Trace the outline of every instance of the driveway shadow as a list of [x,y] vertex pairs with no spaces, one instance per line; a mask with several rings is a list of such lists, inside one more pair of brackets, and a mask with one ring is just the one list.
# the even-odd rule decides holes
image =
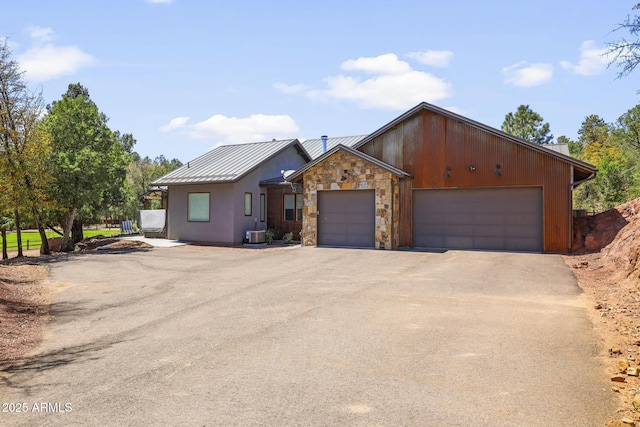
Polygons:
[[123,342],[123,340],[104,339],[94,343],[86,343],[45,352],[35,355],[3,360],[0,364],[0,373],[6,375],[0,375],[0,386],[8,387],[14,389],[20,390],[28,395],[33,395],[38,389],[52,385],[38,383],[34,384],[32,381],[33,377],[58,368],[73,364],[100,359],[100,353],[116,344]]

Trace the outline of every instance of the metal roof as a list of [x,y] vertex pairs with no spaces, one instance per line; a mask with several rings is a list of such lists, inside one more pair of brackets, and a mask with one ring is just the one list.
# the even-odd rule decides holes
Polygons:
[[555,143],[557,144],[547,144],[541,145],[541,147],[569,156],[570,156],[570,150],[569,152],[568,144],[559,144]]
[[[360,135],[358,136],[334,137],[327,139],[327,151],[331,150],[334,146],[340,145],[352,147],[359,142],[364,139],[367,135]],[[303,146],[313,159],[317,158],[323,154],[322,147],[322,143],[321,139],[310,139],[302,142]]]
[[275,185],[284,184],[282,183],[288,184],[288,183],[282,175],[279,176],[266,179],[260,181],[260,186],[269,185]]
[[453,119],[484,130],[488,132],[503,138],[508,139],[515,143],[528,147],[536,151],[543,152],[553,157],[557,158],[584,170],[590,173],[594,173],[597,171],[596,167],[590,164],[553,150],[545,148],[543,145],[536,144],[481,123],[447,110],[425,102],[422,102],[416,106],[374,132],[354,145],[353,148],[358,149],[412,116],[423,110],[427,110]]
[[197,158],[177,169],[153,181],[150,185],[168,185],[214,183],[228,183],[237,181],[266,161],[291,146],[296,146],[299,152],[308,162],[311,158],[296,138],[263,142],[220,146]]
[[286,178],[290,183],[301,179],[304,173],[312,167],[334,154],[340,150],[343,150],[354,156],[361,158],[363,160],[391,173],[401,178],[413,177],[412,175],[387,163],[384,162],[365,153],[343,145],[337,145],[322,155],[309,162]]

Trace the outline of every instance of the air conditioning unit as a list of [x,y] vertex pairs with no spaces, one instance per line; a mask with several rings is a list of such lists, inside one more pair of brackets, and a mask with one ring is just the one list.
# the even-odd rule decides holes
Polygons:
[[265,243],[266,239],[265,230],[249,230],[251,231],[246,231],[246,239],[248,243]]

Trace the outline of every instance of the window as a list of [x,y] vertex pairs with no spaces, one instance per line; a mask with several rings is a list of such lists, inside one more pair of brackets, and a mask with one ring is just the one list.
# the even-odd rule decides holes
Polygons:
[[252,214],[252,193],[248,192],[247,191],[244,195],[244,215],[247,216],[251,216]]
[[284,194],[284,221],[302,221],[303,201],[303,194]]
[[210,193],[188,193],[188,221],[193,222],[208,222],[210,219]]
[[265,221],[266,211],[266,195],[264,194],[260,194],[260,221],[263,222]]

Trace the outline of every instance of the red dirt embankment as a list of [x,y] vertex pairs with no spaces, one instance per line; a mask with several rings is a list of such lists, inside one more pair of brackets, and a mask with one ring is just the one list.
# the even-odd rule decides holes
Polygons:
[[574,242],[575,255],[565,257],[565,261],[572,267],[580,286],[592,301],[592,310],[594,326],[601,336],[606,350],[602,356],[607,359],[609,372],[612,380],[611,391],[620,395],[621,405],[616,418],[623,421],[613,422],[609,425],[640,425],[640,382],[638,375],[640,366],[640,199],[636,199],[605,212],[591,217],[576,218]]
[[640,199],[636,199],[595,216],[576,219],[576,237],[574,241],[575,253],[598,252],[599,256],[595,258],[600,261],[600,267],[611,270],[613,280],[639,279],[640,233]]

